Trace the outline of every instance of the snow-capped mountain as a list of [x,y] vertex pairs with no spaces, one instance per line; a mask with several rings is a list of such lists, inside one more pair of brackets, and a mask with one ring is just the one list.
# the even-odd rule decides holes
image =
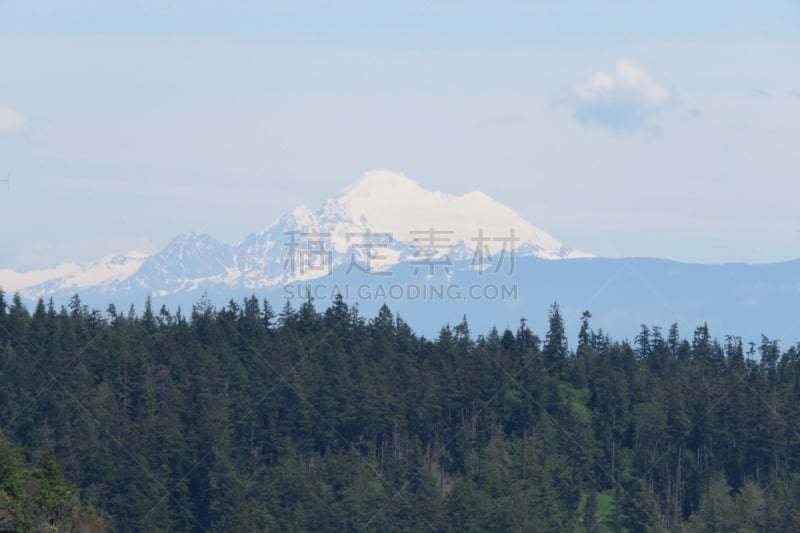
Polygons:
[[159,253],[149,256],[134,274],[118,283],[117,289],[129,292],[140,290],[148,290],[158,297],[177,292],[194,290],[207,284],[234,283],[237,276],[233,268],[232,255],[230,246],[219,242],[211,236],[204,234],[185,233],[177,236]]
[[189,233],[177,236],[161,251],[152,255],[135,252],[104,258],[85,267],[71,263],[22,273],[0,269],[0,287],[7,293],[18,291],[29,306],[42,296],[64,306],[75,293],[91,308],[141,306],[150,295],[152,306],[189,309],[205,295],[218,306],[255,295],[280,306],[283,299],[296,306],[310,296],[323,308],[340,295],[368,316],[385,303],[425,335],[435,335],[443,322],[459,322],[466,313],[476,332],[495,327],[515,326],[521,317],[529,316],[534,330],[543,331],[546,308],[557,300],[561,305],[569,331],[577,332],[583,311],[589,308],[597,324],[618,338],[634,334],[642,323],[665,326],[677,321],[684,332],[706,322],[719,335],[733,333],[757,341],[762,333],[795,343],[800,299],[800,260],[766,265],[694,265],[654,259],[599,259],[569,248],[549,234],[525,221],[519,214],[478,191],[457,195],[428,191],[402,174],[378,170],[369,173],[315,210],[299,206],[234,245],[223,244],[209,236]]
[[[483,245],[496,252],[503,247],[503,238],[509,237],[512,231],[519,240],[515,245],[517,249],[524,248],[527,255],[550,259],[580,257],[588,255],[570,249],[547,233],[525,221],[518,213],[476,190],[464,195],[453,195],[425,190],[412,180],[401,174],[382,171],[369,172],[359,181],[343,191],[341,195],[325,204],[321,216],[334,222],[338,220],[349,220],[361,225],[363,229],[392,232],[396,240],[409,243],[419,238],[420,232],[432,229],[448,239],[447,244],[464,243],[469,251],[473,251],[482,231]],[[338,235],[338,245],[343,248],[345,244]]]
[[147,291],[156,297],[195,290],[208,285],[253,289],[275,287],[287,282],[320,278],[341,267],[367,272],[384,272],[402,265],[420,270],[450,267],[454,262],[472,259],[472,268],[484,268],[511,254],[549,259],[587,257],[591,255],[569,248],[549,234],[527,222],[515,211],[478,191],[457,195],[429,191],[401,173],[386,171],[370,171],[316,211],[300,206],[282,216],[264,229],[248,236],[233,246],[220,243],[208,235],[183,234],[176,237],[160,252],[150,255],[137,252],[105,258],[87,267],[65,264],[49,269],[20,273],[9,270],[0,271],[0,286],[7,291],[18,291],[30,298],[48,294],[91,290],[109,295],[119,292]]
[[247,237],[235,247],[235,262],[244,286],[254,288],[271,286],[293,280],[322,277],[337,267],[346,266],[372,272],[386,271],[402,263],[428,269],[433,265],[447,266],[454,261],[474,259],[477,269],[497,259],[504,253],[551,259],[586,257],[591,255],[570,249],[547,233],[524,220],[518,213],[478,191],[457,195],[428,191],[403,174],[386,171],[371,171],[315,212],[300,206],[263,230]]
[[106,289],[115,283],[120,282],[128,278],[138,271],[148,257],[148,253],[134,251],[121,254],[107,256],[86,266],[81,266],[74,263],[65,263],[52,268],[40,269],[19,273],[12,270],[0,270],[0,288],[9,291],[18,291],[31,298],[56,294],[70,291],[74,293],[89,288]]

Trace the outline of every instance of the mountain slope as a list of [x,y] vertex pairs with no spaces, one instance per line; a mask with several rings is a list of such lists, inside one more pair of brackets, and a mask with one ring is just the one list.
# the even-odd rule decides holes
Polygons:
[[19,291],[27,297],[91,290],[111,296],[138,290],[162,296],[195,289],[208,284],[220,284],[229,288],[269,288],[293,281],[320,278],[343,266],[371,272],[386,272],[404,262],[431,271],[437,267],[450,267],[454,261],[473,259],[475,268],[483,268],[510,255],[555,259],[586,257],[591,255],[569,248],[549,234],[525,221],[518,213],[478,191],[457,195],[429,191],[401,173],[386,171],[371,171],[315,211],[301,206],[282,216],[263,230],[249,235],[234,246],[222,244],[207,235],[186,234],[175,237],[161,252],[149,256],[137,252],[106,258],[85,268],[75,264],[24,273],[0,269],[0,285],[8,291]]
[[112,289],[117,292],[126,291],[145,290],[160,296],[184,290],[193,290],[206,283],[229,283],[233,285],[237,276],[232,267],[232,257],[230,247],[205,234],[186,233],[177,236],[160,252],[147,258],[136,272],[127,279],[119,281]]
[[35,270],[21,273],[10,270],[0,270],[0,286],[5,290],[18,291],[31,298],[69,292],[73,293],[91,288],[107,288],[117,282],[121,282],[136,273],[148,258],[148,253],[132,251],[124,254],[108,256],[86,266],[81,266],[74,263],[65,263],[52,268]]
[[300,206],[261,231],[247,237],[236,246],[235,258],[236,268],[241,272],[243,287],[263,288],[298,279],[313,279],[327,275],[342,264],[369,271],[382,272],[405,262],[412,264],[435,263],[446,267],[453,261],[472,259],[487,263],[503,253],[551,259],[586,257],[591,255],[573,250],[542,230],[525,221],[519,214],[477,190],[461,196],[428,191],[403,174],[386,171],[371,171],[315,212]]

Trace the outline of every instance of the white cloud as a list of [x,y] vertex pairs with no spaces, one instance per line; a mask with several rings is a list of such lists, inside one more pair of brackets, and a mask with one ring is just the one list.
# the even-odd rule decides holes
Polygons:
[[630,62],[622,60],[618,62],[613,73],[599,72],[586,81],[575,84],[574,91],[575,118],[582,124],[603,127],[615,133],[629,133],[638,131],[657,132],[661,111],[673,102],[674,97],[670,90],[655,82],[648,73]]
[[0,107],[0,135],[16,133],[24,129],[26,121],[24,115],[13,109],[9,108]]

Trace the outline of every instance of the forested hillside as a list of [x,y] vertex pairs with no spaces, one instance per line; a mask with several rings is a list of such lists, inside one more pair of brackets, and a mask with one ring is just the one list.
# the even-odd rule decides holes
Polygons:
[[[800,531],[800,351],[766,338],[753,345],[731,336],[717,341],[703,324],[683,339],[676,328],[643,327],[632,334],[633,344],[614,340],[593,327],[587,311],[577,346],[569,346],[558,305],[549,309],[549,331],[532,332],[523,320],[516,331],[471,332],[467,322],[443,327],[436,340],[420,337],[386,307],[370,319],[340,300],[321,313],[310,303],[277,312],[255,297],[218,308],[201,299],[189,313],[144,307],[142,311],[89,310],[75,296],[67,309],[41,303],[29,312],[16,296],[9,301],[0,294],[0,426],[5,439],[22,448],[33,465],[52,458],[112,530],[119,531],[691,531]],[[0,472],[5,472],[8,453],[3,452]]]
[[42,458],[37,466],[33,468],[27,467],[23,454],[0,435],[0,532],[42,532],[55,531],[65,533],[99,533],[105,530],[103,521],[96,515],[95,511],[80,501],[77,488],[64,479],[63,474],[51,457]]

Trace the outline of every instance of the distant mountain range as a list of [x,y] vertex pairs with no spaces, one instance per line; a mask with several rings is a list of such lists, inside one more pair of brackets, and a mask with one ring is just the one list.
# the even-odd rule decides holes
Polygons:
[[217,306],[255,294],[269,299],[278,309],[288,297],[295,305],[310,295],[323,307],[338,292],[368,315],[386,302],[420,332],[431,336],[444,321],[456,322],[466,315],[475,333],[485,333],[492,325],[516,327],[521,318],[530,318],[534,328],[543,327],[548,306],[557,300],[563,308],[568,327],[575,328],[583,309],[592,311],[595,325],[619,337],[634,337],[641,323],[666,327],[676,321],[685,331],[706,321],[718,337],[731,333],[758,341],[761,333],[788,342],[800,342],[800,261],[765,265],[698,265],[651,259],[599,259],[570,248],[525,220],[517,213],[477,190],[460,196],[428,191],[403,174],[374,170],[314,211],[300,206],[234,245],[222,244],[210,236],[188,233],[176,236],[163,250],[154,254],[135,252],[107,257],[85,267],[72,263],[26,273],[0,269],[0,286],[7,292],[18,292],[31,304],[41,297],[62,304],[77,292],[85,304],[103,310],[110,304],[141,307],[149,294],[155,306],[190,308],[205,292]]

